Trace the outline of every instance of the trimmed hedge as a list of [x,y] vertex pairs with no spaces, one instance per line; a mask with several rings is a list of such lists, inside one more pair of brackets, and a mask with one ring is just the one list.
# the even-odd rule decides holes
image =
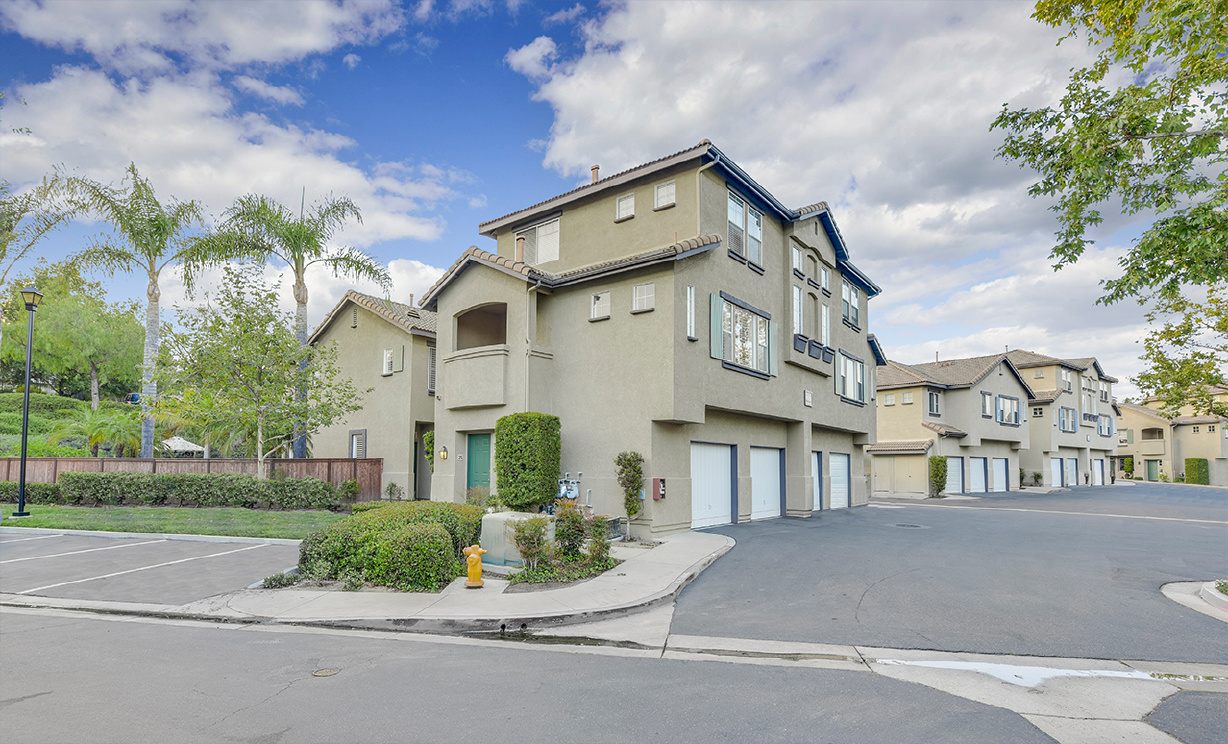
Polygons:
[[61,502],[70,505],[167,505],[205,507],[220,506],[254,508],[259,506],[276,507],[284,510],[319,509],[337,510],[355,492],[347,483],[339,487],[314,478],[260,480],[249,474],[174,474],[62,472],[57,478]]
[[1205,458],[1185,458],[1185,482],[1191,484],[1210,485],[1209,461]]
[[436,591],[462,573],[460,549],[477,541],[480,531],[482,509],[470,505],[420,501],[389,503],[363,507],[350,517],[311,534],[300,543],[299,571],[310,578],[349,581],[353,578],[406,591]]
[[560,421],[558,417],[534,412],[523,412],[502,417],[496,422],[495,436],[497,491],[501,502],[514,510],[527,510],[547,504],[557,497],[561,466],[561,446]]
[[[35,483],[27,482],[25,489],[25,500],[27,504],[57,504],[61,503],[60,489],[57,483]],[[19,498],[19,483],[10,481],[0,481],[0,501],[7,503],[17,503]]]

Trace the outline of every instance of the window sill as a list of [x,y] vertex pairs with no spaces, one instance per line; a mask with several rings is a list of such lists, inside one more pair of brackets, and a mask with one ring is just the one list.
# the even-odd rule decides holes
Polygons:
[[765,269],[754,262],[747,259],[747,266],[753,271],[760,275],[765,274]]
[[861,333],[861,328],[857,325],[847,319],[842,319],[842,321],[845,326],[853,330],[858,333]]
[[759,379],[766,380],[770,380],[770,375],[766,373],[722,360],[722,365],[724,369],[742,373]]
[[628,216],[614,219],[614,223],[616,224],[628,221],[634,219],[635,215],[633,214]]
[[838,395],[838,396],[842,402],[860,407],[864,407],[866,405],[863,401],[859,401],[855,399],[848,398],[842,395]]
[[797,268],[793,268],[792,271],[793,275],[800,280],[804,280],[805,276],[803,272]]
[[668,204],[654,207],[653,211],[656,212],[667,210],[675,207],[677,203],[670,203]]
[[807,278],[806,281],[809,286],[817,290],[822,290],[822,286],[813,280],[814,279]]
[[734,259],[742,263],[746,263],[747,259],[742,255],[734,250],[735,249],[729,248],[728,253],[729,257]]
[[991,414],[982,414],[982,418],[987,419],[992,419],[995,417]]
[[998,424],[1002,426],[1006,426],[1015,428],[1019,428],[1022,424],[1007,422],[999,421]]
[[830,290],[824,287],[822,290],[823,294],[828,298],[829,298],[833,295],[832,294]]
[[589,319],[590,323],[598,322],[602,321],[609,320],[611,316],[609,315],[603,315],[605,316],[594,317]]
[[646,308],[644,309],[635,309],[631,310],[631,314],[635,315],[653,312],[655,308]]

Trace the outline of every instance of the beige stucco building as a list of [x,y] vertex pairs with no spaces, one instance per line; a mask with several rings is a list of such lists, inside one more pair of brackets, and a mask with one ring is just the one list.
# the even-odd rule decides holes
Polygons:
[[359,391],[371,389],[364,397],[363,409],[349,415],[344,421],[313,433],[311,445],[314,457],[383,458],[382,492],[386,498],[389,484],[396,484],[405,499],[430,498],[430,473],[421,436],[433,428],[435,376],[435,314],[409,305],[348,291],[308,340],[313,344],[337,344],[340,373],[351,380]]
[[[1177,416],[1169,418],[1162,410],[1162,401],[1150,397],[1140,404],[1119,403],[1119,440],[1117,449],[1119,473],[1124,474],[1125,458],[1133,458],[1135,476],[1149,481],[1172,480],[1178,476],[1185,477],[1185,458],[1204,458],[1208,460],[1210,485],[1228,486],[1228,422],[1215,415],[1198,415],[1192,406],[1183,407]],[[1221,403],[1228,402],[1228,389],[1216,387],[1211,390],[1211,396]]]
[[995,355],[912,365],[891,361],[877,369],[877,444],[871,446],[874,492],[883,494],[925,496],[928,492],[928,460],[930,456],[945,456],[948,468],[945,492],[951,494],[1017,490],[1021,452],[1028,448],[1030,430],[1025,419],[1027,403],[1033,392],[1004,353]]
[[[875,441],[874,370],[877,346],[868,332],[868,300],[880,290],[854,266],[826,203],[788,209],[707,140],[692,148],[590,184],[480,225],[480,233],[493,240],[489,251],[470,247],[423,297],[422,307],[438,312],[439,379],[435,402],[436,454],[432,498],[455,501],[471,486],[495,486],[492,434],[498,417],[530,410],[559,416],[562,427],[562,469],[581,477],[581,498],[604,514],[624,514],[613,459],[625,449],[644,455],[647,497],[634,529],[642,533],[659,533],[865,503],[868,498],[866,447]],[[664,499],[651,492],[652,479],[665,479]]]
[[1117,450],[1116,419],[1111,387],[1118,380],[1105,374],[1095,358],[1061,359],[1023,350],[1011,350],[1005,354],[1020,372],[1032,392],[1025,415],[1029,428],[1029,446],[1020,453],[1020,467],[1024,469],[1026,480],[1031,483],[1035,473],[1039,473],[1044,486],[1105,485],[1112,481],[1112,459]]

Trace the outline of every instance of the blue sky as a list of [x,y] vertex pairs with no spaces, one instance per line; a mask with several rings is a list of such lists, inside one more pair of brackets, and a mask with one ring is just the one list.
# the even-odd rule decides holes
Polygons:
[[[289,205],[332,192],[354,198],[365,219],[339,237],[390,264],[397,300],[420,294],[470,244],[488,247],[476,225],[576,186],[596,163],[607,174],[710,139],[787,204],[829,201],[856,262],[885,290],[871,305],[870,322],[891,358],[911,362],[996,352],[1009,345],[1061,356],[1097,355],[1109,373],[1124,379],[1137,372],[1144,313],[1136,305],[1096,306],[1097,282],[1109,274],[1138,224],[1112,218],[1083,263],[1054,275],[1047,256],[1056,223],[1043,205],[1025,195],[1031,175],[992,157],[1001,136],[987,129],[1002,103],[1042,105],[1059,96],[1070,68],[1087,62],[1090,52],[1031,20],[1023,3],[750,3],[730,2],[558,3],[481,0],[421,2],[193,2],[189,0],[0,0],[0,87],[6,94],[0,138],[0,176],[21,189],[58,165],[102,181],[117,182],[132,160],[165,196],[200,200],[214,216],[244,192],[261,192]],[[319,273],[309,277],[311,321],[321,318],[350,284]],[[70,256],[97,227],[79,223],[37,250],[51,261]],[[105,281],[113,298],[143,298],[143,282],[119,276]],[[162,283],[165,307],[187,302],[173,274]]]

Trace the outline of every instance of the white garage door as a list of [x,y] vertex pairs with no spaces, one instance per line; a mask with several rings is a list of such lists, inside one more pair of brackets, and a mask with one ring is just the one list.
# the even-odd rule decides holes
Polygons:
[[1080,485],[1078,466],[1078,460],[1075,458],[1067,458],[1065,470],[1066,481],[1066,485]]
[[1063,485],[1062,460],[1061,458],[1051,458],[1051,484],[1055,487],[1059,487]]
[[958,494],[963,493],[963,457],[947,457],[947,477],[945,489],[945,493],[950,494]]
[[691,449],[692,505],[692,528],[698,528],[731,523],[731,447],[727,445],[692,443]]
[[781,516],[781,498],[782,494],[781,471],[781,450],[776,448],[765,448],[751,447],[752,508],[751,515],[752,520],[763,519]]
[[822,452],[812,452],[813,495],[814,503],[813,509],[817,511],[822,509],[823,478],[822,459]]
[[849,497],[851,485],[850,480],[850,456],[847,454],[831,453],[829,460],[831,487],[831,509],[845,508],[849,507]]
[[1104,459],[1097,459],[1093,461],[1093,485],[1104,485]]
[[993,458],[993,471],[994,475],[993,492],[1003,492],[1008,491],[1008,484],[1009,462],[1007,458]]
[[982,458],[974,457],[970,459],[970,492],[977,493],[984,493],[987,489],[987,458]]

